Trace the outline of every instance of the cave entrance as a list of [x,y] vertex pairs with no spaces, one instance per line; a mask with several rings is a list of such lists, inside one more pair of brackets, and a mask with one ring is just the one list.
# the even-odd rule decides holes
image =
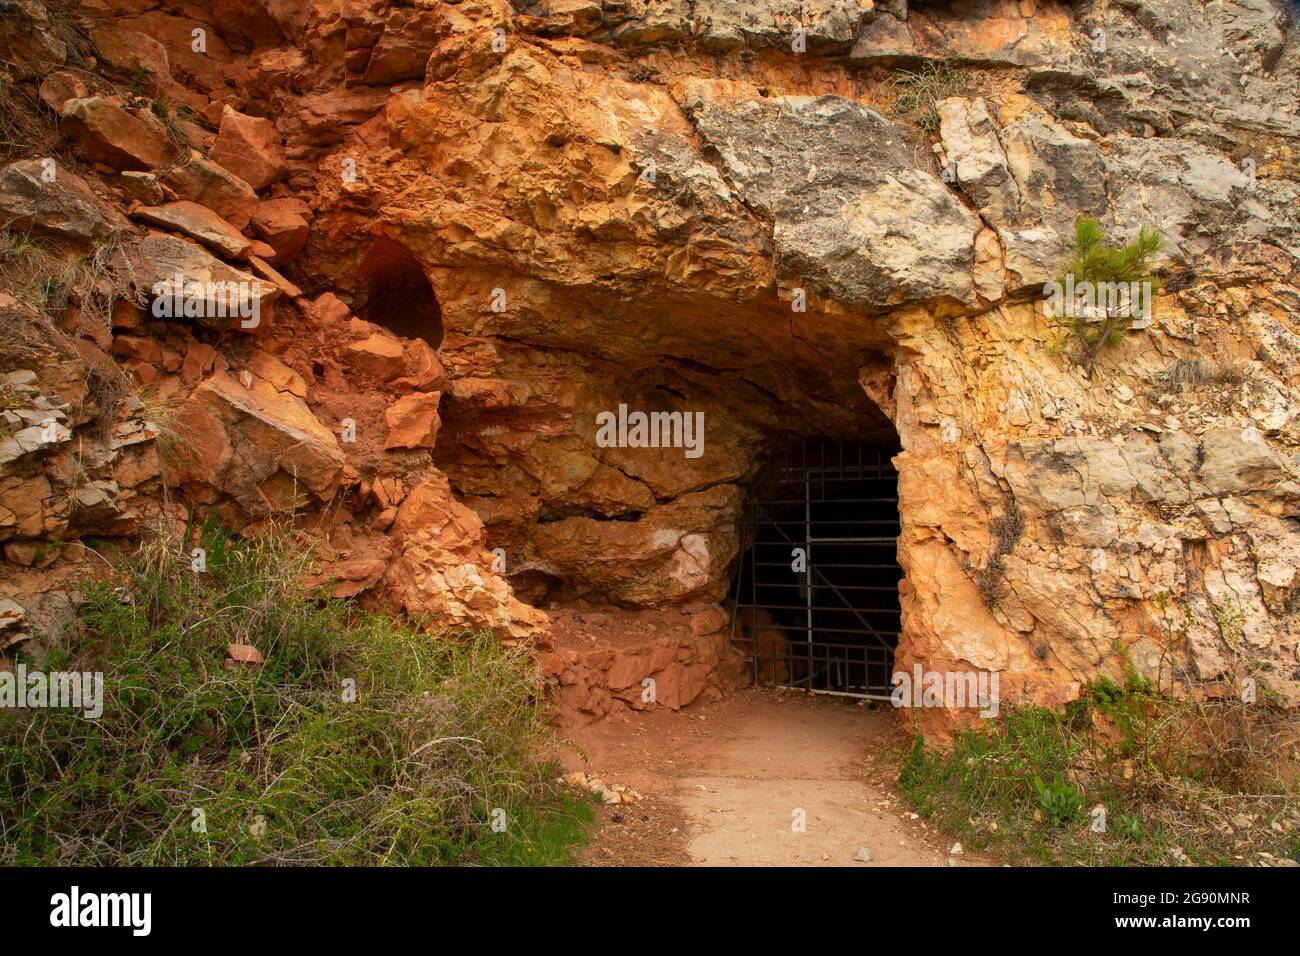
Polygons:
[[889,700],[894,656],[901,625],[899,586],[903,574],[896,557],[899,526],[897,473],[890,460],[899,449],[896,444],[855,444],[825,439],[795,439],[770,461],[756,482],[747,519],[748,550],[743,554],[733,590],[732,640],[744,651],[755,683],[818,693],[870,699]]
[[368,249],[358,268],[362,299],[353,309],[362,318],[405,338],[424,340],[436,350],[444,337],[440,307],[426,273],[412,252],[403,245],[385,237],[379,237]]

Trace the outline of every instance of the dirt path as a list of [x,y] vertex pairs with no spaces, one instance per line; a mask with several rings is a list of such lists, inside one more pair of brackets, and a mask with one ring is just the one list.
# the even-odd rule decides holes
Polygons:
[[[644,797],[632,805],[606,808],[586,859],[591,865],[742,865],[851,866],[971,865],[979,862],[964,856],[950,857],[947,844],[920,820],[911,820],[893,795],[868,782],[864,766],[872,745],[882,742],[890,727],[888,716],[850,702],[754,689],[676,713],[665,711],[632,715],[570,732],[575,748],[566,761],[566,769],[581,769],[610,785],[625,784]],[[854,860],[861,846],[869,851],[869,863]]]

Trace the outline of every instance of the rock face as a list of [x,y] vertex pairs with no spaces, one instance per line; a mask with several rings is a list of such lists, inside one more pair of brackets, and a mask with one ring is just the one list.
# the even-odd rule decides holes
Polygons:
[[[106,448],[93,480],[74,485],[70,449],[92,426],[48,399],[78,397],[56,368],[0,367],[19,376],[0,477],[0,531],[7,562],[33,575],[59,567],[46,544],[94,530],[133,535],[171,484],[187,510],[216,513],[237,529],[286,510],[316,523],[334,593],[418,615],[433,628],[485,628],[539,645],[571,711],[591,718],[641,704],[641,679],[658,681],[671,708],[727,687],[729,591],[750,532],[755,477],[792,436],[899,448],[900,669],[997,671],[1004,703],[1067,703],[1087,682],[1133,669],[1182,692],[1227,694],[1247,672],[1275,699],[1300,703],[1300,630],[1294,620],[1300,563],[1300,325],[1300,57],[1295,16],[1275,0],[885,2],[502,0],[449,4],[253,4],[104,2],[102,78],[78,69],[38,3],[0,19],[12,77],[53,110],[87,169],[44,189],[36,153],[0,171],[0,217],[79,246],[123,239],[117,268],[98,285],[132,290],[103,309],[102,293],[73,290],[65,319],[78,363],[107,362],[179,408],[176,433]],[[1062,352],[1038,300],[1070,255],[1075,219],[1086,214],[1119,243],[1153,227],[1166,239],[1154,309],[1086,374]],[[213,285],[255,290],[264,311],[252,327],[212,315]],[[674,441],[637,442],[601,429],[632,411],[661,417]],[[158,309],[154,286],[182,276],[192,309]],[[750,622],[774,645],[786,640],[772,622]],[[969,714],[925,713],[926,730]],[[123,195],[139,200],[131,235]]]

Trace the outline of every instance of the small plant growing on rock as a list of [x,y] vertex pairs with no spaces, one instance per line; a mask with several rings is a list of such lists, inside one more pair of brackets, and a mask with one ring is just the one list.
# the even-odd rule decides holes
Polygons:
[[939,101],[961,94],[963,85],[962,77],[945,63],[927,63],[919,72],[901,71],[889,79],[894,92],[894,99],[890,111],[895,118],[911,121],[927,132],[933,132],[939,129],[939,118],[936,106]]
[[1135,320],[1150,309],[1151,299],[1159,289],[1159,282],[1152,272],[1150,259],[1164,247],[1164,239],[1156,232],[1143,227],[1135,240],[1123,246],[1108,245],[1101,225],[1092,217],[1080,217],[1075,222],[1074,255],[1045,291],[1052,290],[1045,309],[1062,331],[1061,339],[1054,348],[1067,353],[1083,366],[1090,379],[1098,357],[1106,347],[1119,344]]

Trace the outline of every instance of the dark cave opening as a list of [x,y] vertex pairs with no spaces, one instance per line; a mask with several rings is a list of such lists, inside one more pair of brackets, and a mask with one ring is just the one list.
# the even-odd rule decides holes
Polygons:
[[742,555],[733,588],[733,639],[745,653],[755,683],[813,692],[874,699],[888,699],[901,619],[898,588],[903,575],[897,559],[899,524],[897,473],[890,459],[899,451],[896,438],[865,445],[825,439],[791,438],[769,460],[753,487],[747,519],[747,549]]
[[359,316],[402,337],[422,339],[435,349],[441,344],[444,333],[440,306],[425,271],[410,250],[400,243],[381,237],[371,245],[358,268],[361,302],[353,308]]

